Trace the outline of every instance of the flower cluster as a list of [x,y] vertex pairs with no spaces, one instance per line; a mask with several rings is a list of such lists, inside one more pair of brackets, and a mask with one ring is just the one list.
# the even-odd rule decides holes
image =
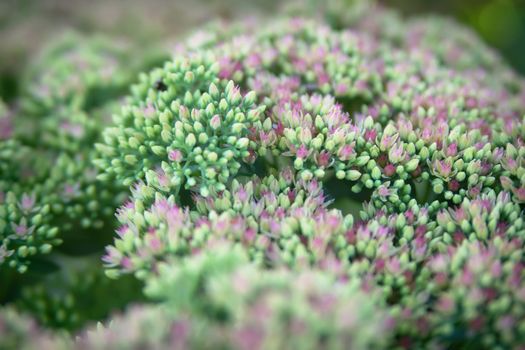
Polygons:
[[[285,269],[259,271],[256,265],[249,264],[245,251],[217,241],[210,249],[177,264],[165,263],[159,265],[159,274],[147,282],[146,294],[166,306],[162,309],[136,309],[123,318],[114,321],[106,328],[87,334],[80,343],[112,348],[143,346],[158,348],[204,348],[222,346],[235,349],[296,348],[314,349],[324,347],[335,349],[349,347],[361,349],[382,346],[387,343],[390,332],[390,320],[384,309],[378,305],[376,294],[362,292],[356,285],[338,281],[332,274],[309,270],[295,272]],[[142,330],[152,328],[151,332],[133,332],[132,339],[124,337],[125,330],[138,328]],[[202,338],[199,331],[205,327],[207,336]],[[378,332],[384,336],[377,337]]]
[[338,210],[330,210],[318,182],[312,181],[295,180],[291,169],[286,169],[277,176],[270,176],[262,179],[256,178],[245,183],[234,180],[230,189],[207,197],[195,195],[196,211],[177,205],[175,196],[166,197],[143,183],[139,183],[134,187],[132,199],[118,210],[117,216],[121,224],[117,231],[118,236],[113,246],[109,246],[104,257],[110,276],[132,271],[142,278],[155,271],[158,263],[175,256],[191,255],[201,250],[211,241],[223,239],[237,243],[244,247],[252,259],[262,265],[301,265],[322,261],[341,253],[346,246],[345,233],[352,225],[352,216],[343,216]]
[[523,316],[525,304],[523,277],[523,239],[507,240],[498,237],[485,244],[477,241],[471,242],[466,241],[446,252],[432,255],[415,282],[418,290],[416,296],[399,309],[399,328],[405,345],[418,347],[424,344],[431,346],[453,345],[459,347],[472,346],[484,348],[491,348],[495,347],[512,348],[521,343],[525,335]]
[[259,116],[265,109],[254,105],[255,94],[251,92],[242,97],[238,87],[232,82],[225,84],[217,79],[217,67],[212,56],[206,55],[200,59],[187,60],[183,59],[167,63],[163,70],[157,70],[135,87],[135,98],[130,106],[123,109],[123,113],[117,119],[118,126],[106,130],[104,136],[107,144],[99,144],[98,148],[103,156],[97,163],[102,169],[116,174],[126,184],[143,178],[161,191],[178,193],[181,188],[198,188],[203,196],[207,196],[210,190],[224,190],[224,183],[239,171],[243,163],[251,163],[249,129],[259,124]]
[[[136,59],[128,65],[124,65],[132,51],[129,45],[117,45],[116,41],[70,34],[50,43],[30,65],[21,84],[22,94],[17,102],[17,108],[0,105],[0,241],[0,265],[8,265],[23,273],[37,254],[47,254],[64,240],[66,251],[77,250],[74,245],[97,247],[96,240],[105,241],[103,227],[111,227],[115,208],[122,203],[124,188],[117,184],[108,182],[103,184],[97,179],[98,172],[92,161],[96,154],[93,144],[101,138],[101,131],[110,120],[109,116],[117,109],[119,97],[123,95],[137,72],[148,66],[146,58]],[[95,228],[96,232],[86,232]]]
[[[210,185],[204,167],[185,188],[195,191],[193,197],[179,191],[179,176],[170,172],[174,161],[165,161],[169,151],[161,150],[142,159],[141,169],[136,167],[133,179],[144,181],[135,186],[133,199],[119,210],[120,229],[114,245],[107,248],[106,262],[110,276],[131,272],[144,279],[156,276],[167,262],[205,250],[212,241],[227,240],[246,251],[259,268],[314,266],[335,268],[337,277],[361,281],[364,288],[378,289],[394,315],[395,343],[449,346],[456,341],[443,332],[415,332],[416,327],[445,324],[451,320],[439,311],[424,319],[420,312],[433,308],[432,285],[431,265],[437,256],[452,256],[466,244],[493,245],[494,240],[523,240],[525,234],[522,209],[523,118],[525,104],[520,100],[521,78],[505,74],[501,81],[489,82],[487,62],[498,59],[489,52],[483,64],[469,58],[447,59],[428,45],[416,44],[413,37],[420,23],[414,23],[404,32],[401,44],[386,34],[353,22],[350,26],[359,30],[335,30],[310,20],[294,19],[255,29],[218,36],[215,48],[204,42],[206,49],[190,46],[177,52],[200,65],[203,49],[218,60],[213,72],[215,86],[237,84],[240,95],[250,96],[260,111],[255,121],[246,126],[250,158],[221,178],[221,185]],[[493,337],[482,344],[518,344],[521,334],[501,335],[501,329],[491,322],[485,328],[465,330],[465,338],[491,333]],[[127,137],[111,138],[103,165],[111,170],[121,167]],[[117,120],[118,128],[134,138],[146,153],[153,141],[141,131],[143,118],[136,117],[137,124]],[[150,131],[159,143],[162,131],[177,126],[178,119],[153,119]],[[165,84],[175,106],[193,106],[191,98],[176,97],[177,84]],[[143,105],[156,94],[152,77]],[[524,278],[520,271],[514,281],[522,287]],[[454,316],[467,321],[471,315],[467,312]],[[180,147],[181,159],[188,159],[186,148]],[[451,39],[456,46],[462,40],[460,35]],[[155,167],[160,170],[148,177],[148,171]],[[201,148],[196,146],[190,150],[200,155]],[[231,144],[225,143],[222,152],[227,152]],[[174,70],[167,64],[164,75]],[[422,36],[438,35],[431,30]],[[507,80],[516,81],[516,86],[509,86]],[[342,213],[345,205],[352,214]],[[170,181],[177,181],[173,190]]]
[[36,157],[32,150],[19,144],[16,140],[11,139],[7,140],[0,140],[0,266],[5,264],[12,268],[16,268],[21,273],[27,271],[27,260],[31,257],[38,254],[46,254],[50,252],[53,246],[58,244],[62,241],[57,235],[59,230],[52,222],[51,205],[45,199],[47,193],[46,186],[39,181],[45,180],[45,175],[40,172],[39,164],[47,162],[42,158]]

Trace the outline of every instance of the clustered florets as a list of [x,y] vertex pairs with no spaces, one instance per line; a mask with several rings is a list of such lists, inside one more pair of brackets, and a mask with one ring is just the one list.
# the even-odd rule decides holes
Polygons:
[[[73,99],[74,114],[63,114],[59,107],[48,131],[67,115],[66,135],[41,139],[51,154],[45,161],[26,143],[18,154],[10,114],[0,120],[1,165],[0,210],[0,260],[25,271],[24,257],[50,251],[79,222],[86,228],[103,226],[103,218],[115,211],[122,186],[130,187],[129,199],[116,210],[117,236],[102,258],[109,278],[132,274],[145,284],[145,295],[163,306],[137,308],[105,328],[82,333],[76,344],[84,348],[137,346],[165,348],[222,346],[242,349],[277,348],[463,347],[516,348],[525,341],[525,227],[523,212],[525,200],[525,82],[470,33],[448,22],[412,20],[405,23],[388,10],[372,9],[381,15],[342,16],[328,8],[332,28],[317,21],[297,18],[278,20],[265,25],[228,28],[177,48],[175,58],[141,77],[106,130],[87,116],[114,108],[114,100],[88,108],[88,93],[78,99],[65,88],[52,95],[57,99]],[[442,27],[451,24],[458,33],[444,38]],[[130,329],[151,329],[129,337]],[[89,79],[81,89],[92,90],[93,82]],[[381,24],[382,18],[393,28],[387,31]],[[17,171],[27,183],[11,176]],[[204,328],[208,337],[197,336]]]
[[[218,87],[215,82],[220,83],[216,77],[217,65],[211,63],[214,59],[210,56],[200,60],[188,61],[184,59],[167,63],[164,69],[153,72],[155,78],[148,77],[143,79],[144,83],[134,88],[137,96],[146,95],[146,102],[139,97],[140,102],[125,109],[120,117],[118,126],[107,130],[105,136],[106,145],[99,145],[98,149],[105,157],[97,162],[101,168],[108,169],[126,184],[145,178],[151,184],[161,191],[167,192],[174,191],[176,195],[180,188],[200,188],[201,194],[207,196],[210,190],[225,190],[224,183],[240,169],[242,160],[250,158],[248,132],[258,121],[263,108],[254,108],[254,94],[250,93],[243,97],[233,82],[221,82]],[[153,88],[148,90],[154,79]]]
[[[0,167],[0,261],[24,273],[37,255],[47,254],[56,246],[65,240],[67,245],[79,244],[104,235],[103,227],[111,227],[111,219],[117,206],[123,202],[124,188],[119,184],[107,182],[103,184],[96,178],[99,172],[92,162],[96,154],[93,144],[99,140],[101,131],[109,121],[108,117],[118,104],[117,98],[125,93],[135,70],[142,69],[138,63],[124,69],[122,65],[131,49],[100,38],[92,38],[70,33],[53,43],[32,63],[22,82],[22,95],[17,108],[0,107],[0,155],[2,163]],[[95,236],[81,233],[89,230],[96,230]]]
[[[188,329],[188,335],[198,330],[196,326],[201,313],[214,314],[209,320],[211,332],[237,348],[291,348],[314,349],[324,345],[330,348],[342,348],[346,347],[365,348],[383,345],[388,341],[388,336],[381,338],[376,337],[377,332],[389,333],[391,321],[384,308],[378,305],[377,295],[373,292],[365,293],[355,284],[339,281],[332,275],[325,275],[321,271],[308,269],[295,271],[281,269],[260,271],[253,265],[248,264],[248,259],[244,251],[217,242],[210,246],[210,250],[177,267],[171,264],[162,264],[156,277],[148,282],[145,289],[147,295],[168,305],[180,314],[188,315],[188,321],[181,320]],[[230,325],[225,334],[220,334],[221,322],[226,322]],[[192,280],[183,291],[179,290],[182,281],[186,281],[189,275]],[[193,339],[189,336],[185,339],[187,347]],[[359,311],[355,313],[356,305],[362,305]],[[193,298],[199,298],[199,302],[194,302]],[[326,317],[332,321],[327,325]]]
[[[166,172],[147,177],[147,172],[156,167],[167,169],[178,161],[149,158],[144,183],[137,185],[135,193],[148,192],[151,200],[136,199],[121,209],[118,216],[122,225],[115,246],[110,246],[106,258],[111,273],[136,272],[139,277],[148,279],[166,260],[197,253],[211,241],[225,239],[243,247],[254,262],[263,269],[284,263],[289,266],[333,266],[330,262],[337,261],[336,276],[362,280],[363,288],[377,288],[391,307],[397,327],[395,331],[401,342],[421,344],[446,344],[451,330],[444,325],[455,322],[429,303],[431,293],[447,295],[449,289],[435,292],[433,262],[464,250],[475,255],[477,249],[512,241],[519,247],[525,234],[518,179],[511,178],[522,162],[517,147],[522,149],[522,106],[513,102],[517,93],[503,84],[489,83],[482,68],[463,69],[442,62],[437,54],[407,41],[408,49],[379,41],[367,33],[333,30],[305,20],[293,20],[217,43],[216,48],[207,50],[220,59],[210,72],[219,87],[231,79],[260,111],[238,137],[247,137],[246,157],[238,159],[237,165],[221,179],[221,186],[201,186],[208,183],[207,171],[216,171],[203,161],[200,178],[185,182],[185,188],[196,191],[196,195],[182,201],[178,187],[170,193],[169,185],[161,186],[158,178],[177,179]],[[488,336],[476,340],[482,344],[513,343],[525,335],[521,332],[500,334],[501,328],[476,328],[472,317],[477,317],[477,311],[465,311],[455,316],[465,327],[460,343],[483,331]],[[335,181],[368,200],[360,211],[350,204],[352,215],[341,212],[336,204],[352,201],[352,195],[324,194],[324,185]],[[173,104],[193,108],[192,99],[177,98]],[[206,129],[227,118],[223,111],[216,120],[208,119]],[[449,271],[448,289],[457,284],[456,272]],[[193,47],[187,55],[199,62],[202,53]],[[254,179],[245,178],[246,169],[260,174]],[[416,322],[427,325],[424,331],[414,332]],[[419,315],[420,309],[429,309],[429,317]],[[191,152],[202,153],[197,141]],[[521,313],[518,306],[502,310]],[[158,133],[168,128],[158,121]],[[189,159],[185,148],[180,159]],[[160,110],[154,118],[165,118]],[[224,142],[225,150],[235,143]],[[204,87],[198,94],[207,96]]]

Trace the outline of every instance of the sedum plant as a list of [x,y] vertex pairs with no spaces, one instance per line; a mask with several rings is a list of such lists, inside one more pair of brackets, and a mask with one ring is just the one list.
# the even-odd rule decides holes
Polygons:
[[[524,335],[505,332],[494,323],[469,327],[482,310],[457,305],[458,313],[450,318],[433,306],[431,265],[440,256],[452,256],[456,250],[490,247],[502,239],[521,247],[524,235],[520,180],[510,173],[519,170],[524,106],[520,100],[522,81],[506,74],[497,82],[489,81],[487,65],[466,59],[460,64],[406,38],[402,45],[378,32],[369,32],[356,21],[349,24],[354,30],[337,30],[307,19],[279,20],[265,28],[218,40],[216,45],[178,50],[187,56],[164,66],[164,79],[156,70],[136,88],[127,108],[115,120],[116,126],[105,131],[105,143],[98,146],[102,156],[97,162],[106,173],[130,184],[130,170],[135,172],[132,199],[117,211],[121,226],[114,244],[108,247],[104,260],[112,277],[131,272],[145,280],[158,275],[167,261],[197,254],[214,241],[227,239],[243,249],[260,269],[309,266],[326,268],[331,260],[338,262],[337,275],[378,290],[394,316],[394,345],[444,346],[463,345],[474,339],[484,346],[517,345]],[[247,119],[245,126],[222,128],[232,115],[240,115],[230,95],[225,97],[222,110],[210,98],[221,85],[239,92],[239,104],[243,95],[258,113]],[[226,155],[244,136],[247,141],[244,157],[235,158],[235,166],[229,165]],[[199,159],[200,165],[184,179],[172,169]],[[140,97],[151,118],[146,119],[139,111],[132,120],[128,109],[140,104]],[[176,91],[200,74],[203,78],[183,96]],[[140,162],[128,156],[129,143],[142,155]],[[409,36],[421,24],[416,22],[407,24]],[[490,67],[509,72],[502,62]],[[205,112],[194,112],[195,98]],[[516,305],[512,309],[523,320],[523,311]],[[159,95],[171,100],[170,110],[166,103]],[[207,63],[210,57],[216,57],[216,64]],[[495,257],[502,265],[506,258]],[[185,84],[175,83],[184,76]]]
[[[59,265],[90,252],[101,258],[106,277],[96,268],[97,279],[64,282],[65,270],[12,292],[14,303],[47,327],[82,330],[67,340],[79,348],[223,348],[227,349],[270,348],[466,348],[520,349],[525,340],[524,204],[525,200],[525,80],[469,31],[446,19],[404,19],[390,10],[361,2],[344,13],[345,1],[329,1],[317,17],[303,9],[304,16],[206,28],[178,46],[172,59],[131,81],[136,68],[123,64],[129,52],[93,43],[84,48],[69,43],[51,52],[50,73],[31,73],[36,86],[50,87],[45,98],[31,86],[21,98],[20,111],[4,107],[1,128],[0,199],[0,264],[25,272],[34,258],[59,246],[48,259]],[[85,301],[131,282],[144,291],[86,311]],[[30,130],[19,129],[25,118],[37,119],[43,138],[33,138]],[[108,312],[134,301],[140,305],[105,321]],[[107,79],[101,66],[112,68],[116,79]],[[82,329],[85,322],[99,319],[103,324]],[[59,286],[57,293],[50,293],[50,283]]]

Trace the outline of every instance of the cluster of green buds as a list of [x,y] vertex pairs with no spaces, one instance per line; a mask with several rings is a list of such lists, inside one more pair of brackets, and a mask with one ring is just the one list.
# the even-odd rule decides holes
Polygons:
[[117,231],[118,235],[113,245],[108,247],[104,260],[109,268],[108,275],[113,276],[132,271],[142,278],[155,272],[157,263],[176,256],[187,256],[206,248],[210,242],[226,239],[242,246],[253,260],[260,265],[305,265],[326,260],[334,256],[345,247],[344,234],[353,225],[352,215],[343,216],[340,211],[327,209],[328,203],[317,181],[294,180],[293,171],[288,169],[275,176],[271,175],[263,179],[255,178],[245,183],[234,180],[230,189],[208,197],[194,196],[196,210],[177,205],[175,196],[166,197],[150,186],[140,182],[134,187],[132,199],[120,208],[117,215],[121,225]]
[[22,94],[19,100],[20,109],[16,134],[27,143],[40,147],[50,148],[60,152],[68,152],[72,154],[93,152],[93,143],[99,140],[101,131],[110,120],[112,112],[116,111],[120,98],[126,94],[140,72],[161,61],[164,57],[160,53],[136,55],[137,48],[129,42],[115,38],[82,35],[77,33],[68,33],[47,44],[35,58],[30,62],[21,85]]
[[5,264],[22,272],[26,270],[31,258],[39,254],[47,254],[64,240],[82,244],[92,245],[97,238],[101,238],[102,232],[85,232],[94,228],[98,231],[111,225],[115,208],[123,201],[123,196],[118,194],[116,185],[107,184],[103,185],[96,179],[97,171],[91,163],[91,158],[81,153],[75,156],[64,153],[61,154],[24,145],[16,139],[0,140],[0,158],[2,162],[0,169],[0,235],[1,239],[0,250],[0,265]]
[[119,99],[126,91],[138,72],[149,65],[145,57],[129,60],[133,51],[131,46],[111,39],[70,34],[48,44],[29,66],[21,84],[22,93],[13,108],[0,105],[0,143],[2,163],[0,167],[0,238],[0,265],[8,265],[24,273],[33,256],[50,253],[52,247],[66,241],[64,248],[67,252],[98,249],[107,239],[102,236],[108,232],[102,229],[113,226],[115,209],[122,203],[124,189],[116,183],[108,182],[103,184],[97,179],[98,171],[92,162],[96,154],[94,143],[100,140],[102,128],[110,121],[109,115],[115,111]]
[[[6,250],[1,255],[9,261],[10,266],[19,268],[22,273],[26,268],[24,261],[38,253],[45,254],[50,253],[52,246],[58,245],[64,240],[80,244],[92,245],[104,232],[96,232],[106,227],[111,226],[115,208],[123,202],[123,196],[115,193],[116,186],[103,186],[96,178],[96,170],[89,160],[80,154],[74,158],[62,153],[58,158],[45,152],[39,152],[10,140],[2,143],[2,158],[7,159],[0,172],[0,190],[2,194],[0,202],[0,216],[2,220],[2,247]],[[89,229],[97,229],[94,233]]]
[[22,273],[26,271],[31,257],[36,255],[49,253],[53,247],[61,243],[61,239],[57,236],[59,229],[52,224],[52,208],[46,200],[47,190],[44,182],[46,173],[42,174],[40,165],[48,163],[42,157],[38,157],[30,148],[25,147],[12,138],[8,140],[0,140],[0,266],[8,266]]
[[505,192],[501,192],[496,196],[495,192],[491,191],[473,200],[464,199],[460,206],[444,209],[437,214],[436,220],[438,224],[436,231],[449,236],[458,241],[465,239],[472,241],[487,241],[487,239],[497,236],[509,239],[517,238],[521,239],[525,239],[525,225],[520,205],[512,201],[509,193]]
[[255,92],[243,93],[232,83],[217,79],[217,67],[211,54],[192,59],[180,59],[167,63],[163,69],[156,70],[149,76],[143,77],[142,82],[133,88],[134,94],[130,104],[123,107],[122,112],[116,119],[117,126],[107,129],[104,134],[105,144],[96,145],[102,156],[96,163],[109,174],[115,174],[126,186],[142,178],[160,191],[177,194],[181,188],[196,189],[205,197],[212,190],[225,190],[224,183],[237,173],[243,165],[253,162],[252,143],[248,137],[250,129],[260,123],[260,115],[264,110],[264,106],[255,105]]
[[[404,329],[406,343],[416,347],[423,338],[431,346],[438,347],[454,345],[459,347],[472,346],[484,348],[515,348],[525,340],[525,325],[523,318],[525,311],[525,301],[523,243],[523,239],[508,239],[497,237],[485,243],[465,241],[457,247],[443,253],[433,255],[420,274],[420,280],[415,282],[420,290],[408,305],[400,313],[400,328]],[[420,325],[416,330],[413,326],[414,320]],[[426,311],[421,310],[424,304]]]
[[521,204],[525,202],[525,147],[522,145],[514,145],[509,143],[504,151],[501,149],[497,156],[500,157],[502,169],[502,175],[500,178],[500,182],[503,189],[512,193],[514,201]]

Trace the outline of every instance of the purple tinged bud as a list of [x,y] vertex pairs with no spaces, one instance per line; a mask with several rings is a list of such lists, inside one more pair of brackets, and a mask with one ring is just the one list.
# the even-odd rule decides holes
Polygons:
[[9,257],[12,253],[13,252],[8,251],[4,243],[1,247],[0,245],[0,264],[2,264],[8,256]]
[[302,159],[308,157],[309,153],[307,147],[303,144],[297,149],[296,154],[297,157]]
[[456,156],[458,151],[456,143],[451,143],[447,148],[445,153],[447,157],[452,157]]
[[374,142],[377,136],[377,131],[374,129],[369,129],[368,131],[367,129],[364,135],[365,140],[370,142]]
[[12,137],[12,136],[14,129],[11,121],[9,117],[1,117],[0,115],[0,140],[6,140]]
[[182,120],[187,119],[191,116],[190,115],[189,111],[187,107],[183,105],[182,104],[179,108],[179,115]]
[[120,262],[122,256],[119,250],[113,246],[108,246],[104,249],[106,250],[106,254],[102,257],[102,261],[109,265],[118,265]]
[[25,212],[27,212],[31,211],[34,207],[36,201],[36,197],[35,194],[27,195],[29,194],[24,193],[19,204],[20,208]]
[[392,164],[390,163],[386,165],[383,170],[384,170],[384,174],[388,177],[389,177],[393,176],[396,172],[396,167]]
[[235,195],[238,200],[242,203],[246,202],[248,198],[248,194],[245,189],[245,188],[241,186],[238,190]]
[[429,263],[430,266],[435,272],[444,271],[446,270],[448,264],[447,259],[444,254],[439,254],[433,257],[432,257]]
[[406,137],[413,131],[413,127],[411,122],[409,120],[403,119],[402,118],[398,120],[398,126],[397,126],[399,133],[402,137]]
[[452,215],[457,222],[460,222],[464,220],[468,220],[468,216],[467,213],[464,208],[460,207],[457,208],[457,209],[452,212]]
[[478,186],[475,186],[470,189],[469,188],[469,193],[470,197],[475,198],[477,198],[481,192],[481,185],[476,185]]
[[401,266],[399,258],[396,256],[394,256],[386,261],[386,267],[391,273],[395,274],[399,274],[401,271]]
[[[246,325],[241,327],[235,332],[234,337],[234,342],[236,346],[240,349],[252,349],[256,350],[261,349],[264,340],[264,336],[263,329],[254,326]],[[258,317],[256,318],[253,319],[259,319]]]
[[474,281],[474,276],[471,270],[467,268],[465,268],[462,273],[461,275],[461,279],[460,280],[463,285],[467,286],[471,285]]
[[404,159],[405,155],[404,149],[402,143],[397,143],[390,148],[389,155],[389,161],[395,164],[398,163]]
[[256,230],[252,228],[247,228],[244,234],[244,239],[249,243],[255,242],[254,241],[256,237]]
[[188,340],[191,330],[191,325],[186,319],[178,320],[172,324],[170,334],[170,344],[173,349],[184,349],[188,348]]
[[22,218],[19,224],[11,223],[12,228],[17,236],[23,237],[24,236],[29,235],[33,232],[34,228],[35,227],[28,227],[26,218]]
[[457,192],[460,188],[461,187],[459,182],[457,180],[453,179],[448,183],[448,187],[450,191],[455,192]]
[[270,220],[269,223],[269,228],[270,232],[277,235],[279,234],[281,230],[281,226],[278,221],[274,220]]
[[513,188],[512,191],[516,197],[520,202],[525,202],[525,187],[521,187],[519,188]]
[[449,313],[449,312],[453,312],[455,308],[455,304],[453,298],[447,295],[444,295],[439,298],[439,300],[437,304],[437,309],[442,312]]
[[133,264],[130,258],[128,257],[123,257],[120,262],[120,263],[124,270],[126,270],[131,271],[133,268]]
[[515,329],[516,323],[514,317],[511,315],[505,315],[500,318],[497,322],[497,327],[502,331],[506,332],[511,331]]
[[440,211],[437,215],[437,220],[439,224],[440,225],[444,227],[448,226],[447,225],[451,220],[451,218],[448,212],[444,210],[442,211]]
[[155,110],[154,106],[150,103],[148,103],[148,104],[144,109],[144,111],[143,111],[146,118],[150,118],[154,116],[155,114]]
[[126,224],[125,224],[121,226],[116,230],[117,235],[122,239],[128,230],[129,228],[130,227]]
[[501,162],[504,169],[509,170],[507,171],[513,172],[517,171],[518,167],[518,164],[515,159],[512,158],[508,156],[504,158],[503,158]]
[[327,151],[323,151],[316,157],[317,165],[319,165],[321,167],[327,167],[330,163],[331,155]]
[[291,168],[287,167],[281,172],[281,176],[285,181],[288,184],[292,183],[294,176],[293,170]]
[[81,124],[77,124],[68,122],[64,122],[61,126],[63,130],[64,130],[69,133],[73,137],[78,139],[84,136],[85,132],[84,128]]
[[245,62],[246,66],[251,68],[255,68],[259,67],[262,63],[261,57],[256,53],[252,53],[246,58]]
[[217,114],[210,119],[210,125],[213,130],[218,130],[216,129],[220,128],[221,124],[220,116]]
[[493,278],[499,278],[501,275],[503,271],[503,268],[501,262],[498,260],[496,260],[492,265],[491,270],[491,274]]
[[183,156],[181,151],[177,150],[173,150],[169,152],[168,155],[169,160],[173,161],[178,163],[182,161]]
[[390,195],[391,193],[391,192],[386,186],[382,185],[381,185],[377,190],[378,195],[382,198],[384,199]]
[[160,186],[163,187],[168,187],[170,184],[170,180],[168,176],[166,174],[163,169],[158,169],[156,173],[157,175],[157,180]]
[[383,226],[379,226],[379,227],[376,232],[376,235],[379,237],[385,237],[389,234],[390,230],[388,227]]
[[500,162],[503,157],[505,153],[504,149],[502,148],[495,148],[493,152],[493,161],[496,162]]
[[354,148],[351,146],[353,145],[345,144],[339,150],[338,155],[340,159],[344,161],[349,160],[354,153]]
[[383,152],[384,151],[388,150],[394,143],[397,139],[397,135],[392,136],[384,134],[382,138],[381,137],[380,148]]
[[344,83],[338,83],[335,87],[335,93],[338,95],[344,95],[348,90],[348,85]]
[[65,198],[70,200],[80,195],[80,184],[78,183],[72,184],[74,185],[66,184],[64,186],[63,193]]
[[161,252],[162,248],[162,243],[161,241],[154,230],[152,230],[148,235],[147,240],[149,248],[151,249],[153,253],[156,253]]
[[438,160],[434,161],[433,166],[435,173],[443,177],[443,178],[447,178],[451,175],[452,169],[452,163],[450,159],[445,159],[447,160]]

